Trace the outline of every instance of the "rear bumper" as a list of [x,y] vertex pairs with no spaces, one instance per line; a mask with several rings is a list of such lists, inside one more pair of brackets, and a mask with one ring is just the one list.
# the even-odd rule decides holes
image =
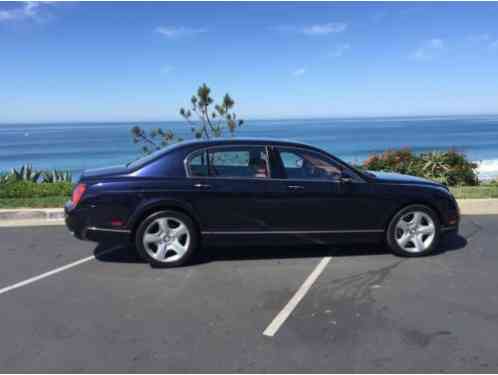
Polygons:
[[129,242],[131,238],[131,231],[127,229],[103,228],[94,226],[89,223],[89,216],[86,208],[75,208],[71,202],[67,202],[64,209],[65,213],[65,224],[69,231],[78,239],[96,242],[109,242],[122,243]]

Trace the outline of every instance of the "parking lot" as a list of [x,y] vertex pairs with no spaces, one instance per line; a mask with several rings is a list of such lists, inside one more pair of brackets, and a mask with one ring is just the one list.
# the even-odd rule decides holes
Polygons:
[[[136,370],[191,371],[338,370],[498,370],[498,215],[463,216],[460,236],[445,242],[440,253],[429,257],[409,259],[395,257],[380,246],[361,247],[231,248],[205,249],[192,266],[173,269],[154,269],[138,260],[129,249],[74,240],[63,226],[0,228],[0,303],[2,311],[0,365],[1,370],[131,371]],[[280,323],[273,335],[263,334],[276,318]],[[316,280],[308,279],[315,269]]]

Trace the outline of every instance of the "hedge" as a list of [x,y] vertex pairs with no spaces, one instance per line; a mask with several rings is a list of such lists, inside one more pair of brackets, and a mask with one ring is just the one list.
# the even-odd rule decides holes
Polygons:
[[34,198],[41,197],[64,196],[70,196],[73,189],[73,184],[69,182],[41,183],[37,183],[29,181],[15,181],[2,184],[0,186],[0,198]]

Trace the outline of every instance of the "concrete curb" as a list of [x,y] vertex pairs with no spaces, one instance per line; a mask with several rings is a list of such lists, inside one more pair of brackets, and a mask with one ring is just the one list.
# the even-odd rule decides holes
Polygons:
[[64,220],[64,210],[59,208],[51,208],[47,209],[0,209],[0,221],[7,221],[30,220]]
[[[64,223],[64,210],[60,208],[51,208],[41,209],[0,209],[0,227],[15,226],[48,225],[59,225]],[[498,199],[466,199],[458,201],[462,215],[498,215]]]

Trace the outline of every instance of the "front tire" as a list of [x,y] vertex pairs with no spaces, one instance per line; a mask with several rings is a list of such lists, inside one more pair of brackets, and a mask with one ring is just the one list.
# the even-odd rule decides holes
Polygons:
[[184,265],[190,260],[198,244],[198,236],[195,225],[190,217],[182,213],[170,210],[155,212],[143,220],[136,231],[135,242],[138,254],[145,260],[155,267],[172,267]]
[[402,209],[394,216],[389,225],[387,232],[387,242],[391,250],[397,255],[407,257],[415,257],[427,255],[433,252],[437,247],[440,237],[440,222],[438,216],[434,210],[424,205],[411,205]]

